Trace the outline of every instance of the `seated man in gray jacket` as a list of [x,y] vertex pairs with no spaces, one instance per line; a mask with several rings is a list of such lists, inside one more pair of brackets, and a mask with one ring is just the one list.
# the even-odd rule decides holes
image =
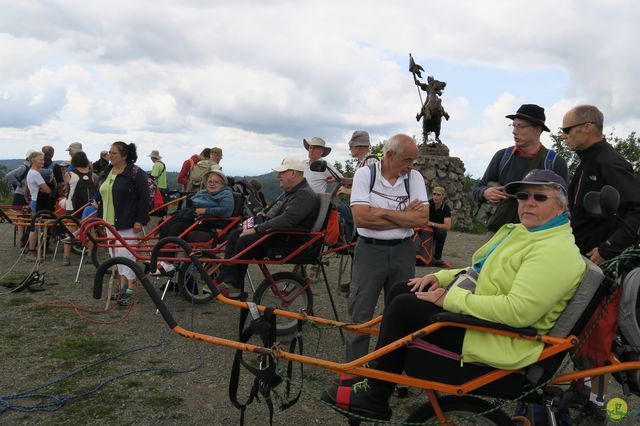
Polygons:
[[[236,229],[229,236],[225,252],[225,258],[230,258],[258,241],[264,234],[272,231],[293,228],[310,230],[314,223],[318,213],[320,202],[318,195],[312,190],[304,176],[304,163],[292,157],[286,157],[280,165],[272,169],[277,172],[281,187],[284,191],[267,211],[262,222],[247,230]],[[247,264],[223,266],[217,282],[224,282],[229,292],[228,297],[238,297],[243,290]],[[260,257],[259,252],[264,250],[271,240],[251,251],[252,257]]]

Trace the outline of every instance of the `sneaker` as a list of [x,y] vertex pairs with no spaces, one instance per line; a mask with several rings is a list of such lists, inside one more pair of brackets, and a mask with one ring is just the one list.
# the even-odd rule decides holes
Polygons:
[[342,414],[347,416],[354,415],[370,419],[388,421],[391,417],[392,413],[388,401],[393,391],[393,386],[383,385],[379,382],[368,379],[362,379],[351,386],[332,385],[322,393],[321,400],[340,412]]
[[150,272],[149,275],[154,276],[167,276],[172,275],[175,271],[175,267],[172,263],[160,261],[157,265],[156,269],[154,272]]
[[127,290],[120,298],[117,302],[119,306],[129,306],[135,303],[136,299],[135,291],[131,289],[127,289]]
[[34,263],[38,261],[38,259],[34,252],[31,252],[30,250],[30,252],[24,255],[23,258],[25,261],[26,262],[30,263]]
[[66,237],[60,240],[63,244],[72,244],[76,242],[75,239],[69,236]]
[[111,300],[118,301],[119,301],[122,296],[123,296],[127,289],[127,287],[121,288],[122,287],[118,287],[117,289],[112,292],[111,296]]
[[70,258],[67,256],[63,256],[62,262],[62,266],[70,266]]

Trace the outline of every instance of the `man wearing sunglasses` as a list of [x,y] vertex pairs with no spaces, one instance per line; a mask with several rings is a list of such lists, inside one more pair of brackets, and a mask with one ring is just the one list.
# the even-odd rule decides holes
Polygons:
[[512,121],[510,125],[515,146],[504,148],[495,153],[478,185],[473,191],[474,200],[481,205],[487,203],[495,208],[487,223],[487,227],[491,232],[495,232],[503,225],[507,223],[518,223],[517,204],[515,199],[508,197],[504,190],[504,186],[511,182],[520,181],[530,171],[536,169],[544,169],[553,171],[564,179],[568,181],[568,168],[564,159],[542,145],[540,138],[543,131],[550,131],[545,124],[546,118],[544,108],[534,104],[523,104],[515,114],[507,115]]
[[583,254],[591,259],[594,263],[599,264],[615,256],[634,243],[633,237],[628,234],[613,217],[601,218],[590,217],[586,212],[583,203],[584,195],[590,191],[600,191],[604,185],[614,186],[620,194],[620,205],[617,214],[637,230],[640,223],[640,183],[634,174],[632,165],[619,154],[603,137],[603,114],[597,107],[590,105],[579,105],[567,112],[563,117],[562,137],[570,150],[575,151],[580,159],[580,163],[571,181],[569,192],[569,205],[571,213],[571,222],[577,245]]
[[[571,223],[577,246],[582,254],[590,258],[594,263],[599,264],[618,255],[626,248],[635,243],[634,238],[625,231],[614,217],[598,218],[588,215],[583,204],[584,195],[591,191],[599,191],[607,184],[617,189],[620,195],[620,202],[617,214],[634,229],[638,229],[640,222],[640,183],[634,174],[632,165],[626,160],[603,138],[603,113],[594,105],[580,105],[571,109],[564,115],[561,129],[563,138],[568,148],[578,155],[580,163],[570,183],[569,190],[569,206],[571,214]],[[602,408],[604,404],[606,388],[605,376],[601,376],[601,380],[593,381],[591,389],[581,384],[574,385],[567,393],[567,400],[577,404],[586,404],[582,410],[589,410],[590,405],[595,417],[606,421]]]

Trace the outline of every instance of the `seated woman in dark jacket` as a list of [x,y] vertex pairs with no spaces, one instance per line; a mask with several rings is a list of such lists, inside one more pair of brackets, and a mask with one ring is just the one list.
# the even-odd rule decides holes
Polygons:
[[[232,191],[228,184],[227,178],[221,170],[215,168],[204,175],[203,180],[206,186],[189,198],[180,211],[160,230],[160,239],[169,236],[177,236],[181,234],[193,224],[197,217],[205,215],[223,218],[230,217],[234,209],[234,199]],[[186,235],[185,240],[189,242],[201,242],[210,240],[213,233],[212,229],[219,226],[219,222],[203,221]],[[176,268],[172,263],[165,261],[159,261],[156,270],[152,275],[160,275],[172,272]],[[161,257],[172,256],[173,252],[162,252]]]

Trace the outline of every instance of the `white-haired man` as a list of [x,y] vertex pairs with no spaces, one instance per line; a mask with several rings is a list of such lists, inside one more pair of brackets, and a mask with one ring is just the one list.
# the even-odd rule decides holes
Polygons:
[[[385,143],[382,161],[375,164],[358,169],[354,175],[351,197],[351,207],[359,236],[355,251],[348,304],[348,310],[352,322],[361,323],[370,320],[373,316],[380,292],[384,288],[385,292],[396,282],[411,279],[415,274],[415,249],[411,238],[414,228],[427,226],[429,213],[427,193],[423,177],[412,169],[419,152],[414,139],[404,134],[396,134]],[[346,359],[350,361],[369,353],[369,336],[365,335],[347,334]]]

